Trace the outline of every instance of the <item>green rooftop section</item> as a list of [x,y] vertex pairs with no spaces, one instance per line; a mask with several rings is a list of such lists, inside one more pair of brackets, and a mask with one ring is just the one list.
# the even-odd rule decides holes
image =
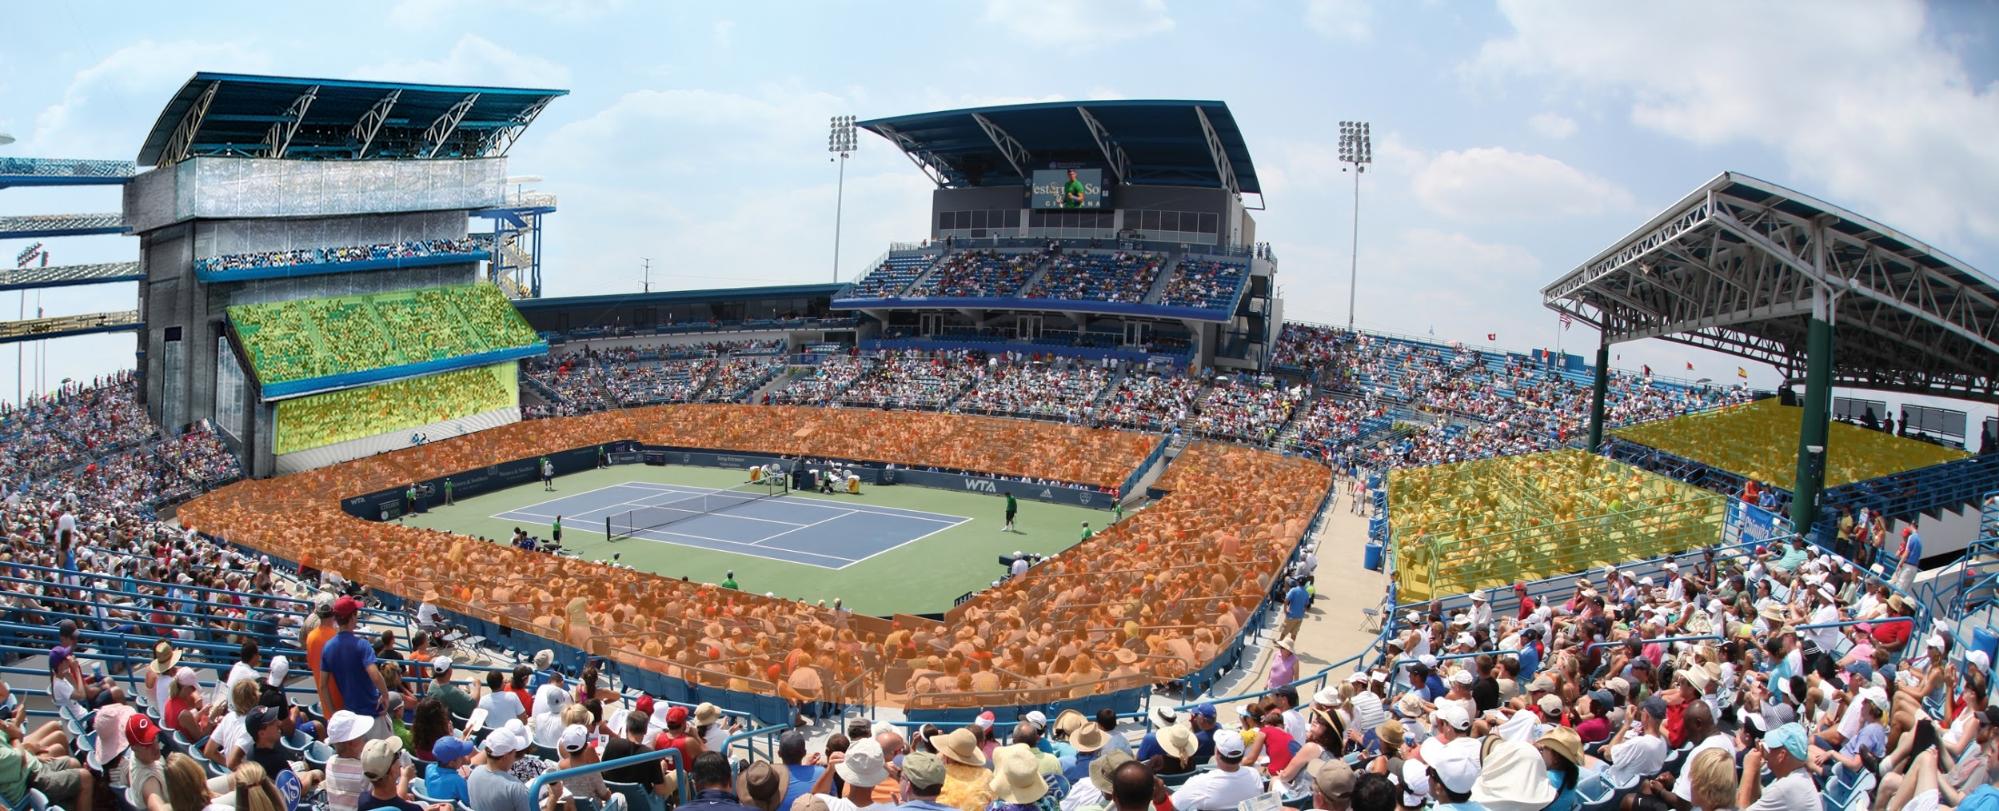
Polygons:
[[539,338],[496,285],[489,284],[426,288],[362,296],[317,298],[229,307],[228,316],[260,383],[264,386],[430,363],[495,351],[525,348],[539,343]]

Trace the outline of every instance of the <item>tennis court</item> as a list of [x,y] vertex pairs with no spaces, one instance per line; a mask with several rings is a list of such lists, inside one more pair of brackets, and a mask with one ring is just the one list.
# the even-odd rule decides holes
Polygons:
[[834,495],[775,494],[762,489],[720,488],[627,481],[498,513],[492,518],[544,526],[560,515],[566,531],[605,535],[607,524],[618,545],[656,543],[703,549],[839,570],[967,522],[967,517],[872,505]]
[[[400,521],[504,544],[516,528],[547,539],[555,514],[564,517],[564,550],[581,558],[712,584],[733,576],[744,591],[804,600],[843,600],[848,608],[875,615],[941,612],[959,595],[987,586],[1006,571],[998,558],[1020,550],[1052,555],[1077,543],[1083,521],[1101,530],[1110,516],[1100,509],[1022,500],[1015,532],[1001,531],[1004,498],[985,492],[904,485],[864,486],[860,495],[795,492],[749,504],[729,504],[699,517],[646,512],[632,524],[641,527],[677,517],[659,530],[613,540],[605,538],[605,518],[743,486],[745,470],[675,465],[619,465],[558,476],[553,493],[544,491],[539,481],[458,499],[455,505],[436,505]],[[704,505],[680,504],[692,511]]]

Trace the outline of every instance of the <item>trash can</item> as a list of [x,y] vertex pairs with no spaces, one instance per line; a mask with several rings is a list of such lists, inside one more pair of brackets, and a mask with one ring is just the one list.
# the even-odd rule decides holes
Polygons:
[[1379,572],[1382,568],[1383,548],[1380,544],[1370,543],[1364,546],[1364,565],[1367,570]]

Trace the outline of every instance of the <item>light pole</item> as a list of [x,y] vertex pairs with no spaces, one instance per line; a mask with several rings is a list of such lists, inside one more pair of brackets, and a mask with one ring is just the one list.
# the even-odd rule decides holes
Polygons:
[[649,293],[650,263],[650,258],[642,257],[642,293]]
[[844,164],[849,157],[858,147],[856,116],[833,116],[830,120],[828,147],[829,154],[837,155],[839,166],[839,177],[836,195],[836,223],[833,262],[833,280],[837,285],[839,276],[838,269],[844,193]]
[[1341,121],[1338,160],[1351,166],[1354,176],[1353,245],[1350,263],[1349,311],[1348,328],[1351,333],[1354,327],[1354,316],[1357,286],[1357,260],[1360,175],[1372,161],[1371,151],[1370,126],[1367,122]]

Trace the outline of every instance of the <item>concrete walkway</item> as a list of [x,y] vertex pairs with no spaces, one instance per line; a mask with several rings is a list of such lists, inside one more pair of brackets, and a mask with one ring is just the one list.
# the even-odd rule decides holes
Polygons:
[[[1340,500],[1330,511],[1316,538],[1318,561],[1314,603],[1301,627],[1295,647],[1300,677],[1315,673],[1331,663],[1347,659],[1370,645],[1378,634],[1380,617],[1366,617],[1364,610],[1379,610],[1389,582],[1384,574],[1367,570],[1364,565],[1367,520],[1350,512],[1349,500],[1342,482]],[[1234,677],[1217,686],[1213,693],[1223,695],[1262,691],[1271,664],[1270,651],[1280,625],[1275,623],[1263,634],[1253,640],[1256,666],[1239,670]],[[1343,667],[1333,675],[1341,677],[1353,671]]]

